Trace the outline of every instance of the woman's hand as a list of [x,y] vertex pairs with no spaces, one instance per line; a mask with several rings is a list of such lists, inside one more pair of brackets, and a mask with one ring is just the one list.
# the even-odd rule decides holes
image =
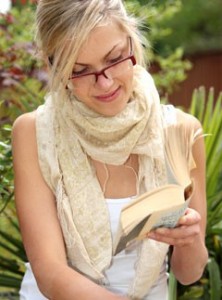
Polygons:
[[173,246],[182,247],[191,245],[195,240],[197,236],[201,234],[200,222],[201,220],[200,214],[195,210],[191,208],[187,208],[185,215],[180,218],[176,227],[174,228],[159,228],[147,234],[147,237],[153,239],[157,241],[163,242]]

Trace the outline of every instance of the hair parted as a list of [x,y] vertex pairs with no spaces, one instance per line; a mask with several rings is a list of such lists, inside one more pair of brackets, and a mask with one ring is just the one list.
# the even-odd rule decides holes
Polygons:
[[53,65],[51,66],[50,83],[51,89],[57,89],[62,81],[65,86],[72,71],[73,66],[77,58],[80,49],[82,45],[86,40],[92,30],[98,26],[107,24],[112,21],[117,22],[120,26],[132,39],[135,55],[138,63],[142,65],[144,62],[144,57],[141,40],[141,36],[138,30],[138,21],[133,17],[128,15],[121,0],[39,0],[36,13],[36,38],[37,46],[41,54],[44,58],[49,57],[53,57]]

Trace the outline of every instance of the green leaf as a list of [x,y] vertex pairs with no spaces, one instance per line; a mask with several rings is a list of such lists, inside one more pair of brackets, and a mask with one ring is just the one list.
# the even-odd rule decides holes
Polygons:
[[[5,241],[6,242],[0,241],[0,246],[6,250],[13,255],[17,256],[18,258],[23,260],[24,261],[26,260],[26,256],[25,254],[23,245],[20,239],[15,238],[5,232],[1,230],[0,231],[0,235]],[[12,245],[12,247],[10,246],[8,245]]]
[[208,300],[221,300],[221,279],[220,272],[218,264],[215,260],[214,258],[210,258],[208,262],[207,267],[209,272],[210,282],[210,299]]
[[20,264],[17,260],[13,259],[10,259],[4,256],[0,255],[0,264],[1,270],[4,270],[8,272],[6,273],[10,272],[14,274],[16,274],[22,276],[24,275],[24,271],[22,270],[21,269],[21,261]]
[[[189,287],[185,293],[183,293],[185,294],[181,296],[180,295],[179,300],[193,300],[200,299],[201,296],[203,296],[203,291],[204,291],[202,286],[191,286],[193,287]],[[170,298],[169,300],[171,300]]]
[[0,274],[0,286],[3,287],[7,287],[19,289],[21,285],[21,279],[20,277],[12,276],[13,275]]
[[171,272],[173,271],[170,271],[169,278],[169,299],[172,300],[177,300],[177,281],[173,273]]

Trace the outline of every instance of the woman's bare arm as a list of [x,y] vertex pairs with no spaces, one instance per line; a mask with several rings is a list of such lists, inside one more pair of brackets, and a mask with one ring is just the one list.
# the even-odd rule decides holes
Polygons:
[[82,275],[72,269],[67,265],[65,248],[62,234],[57,215],[55,199],[53,194],[43,178],[39,167],[37,151],[35,125],[35,113],[27,113],[18,118],[14,124],[12,137],[14,170],[15,178],[15,195],[17,212],[18,216],[23,240],[27,255],[38,283],[39,288],[44,295],[50,299],[74,300],[75,299],[117,300],[126,298],[113,294],[105,289],[94,283]]
[[[196,281],[201,277],[208,258],[208,254],[205,245],[206,214],[206,202],[205,179],[205,151],[203,138],[199,138],[195,143],[193,147],[193,156],[196,163],[196,168],[191,171],[191,177],[193,178],[195,187],[190,204],[190,206],[187,210],[185,216],[182,217],[179,222],[179,226],[173,229],[163,228],[158,229],[148,235],[151,238],[173,245],[173,250],[171,258],[171,267],[177,279],[183,284],[190,284]],[[185,122],[193,122],[196,128],[200,127],[199,122],[193,117],[183,113],[178,113],[178,117],[183,118]]]
[[[183,284],[190,284],[196,281],[201,277],[208,258],[208,254],[205,245],[206,216],[206,202],[205,179],[205,158],[203,138],[199,138],[193,146],[193,154],[197,167],[197,168],[190,172],[195,184],[194,194],[193,195],[190,204],[190,209],[185,216],[181,218],[180,222],[181,236],[179,232],[177,236],[181,239],[178,245],[174,245],[171,261],[171,267],[177,279]],[[183,237],[186,242],[183,241]]]

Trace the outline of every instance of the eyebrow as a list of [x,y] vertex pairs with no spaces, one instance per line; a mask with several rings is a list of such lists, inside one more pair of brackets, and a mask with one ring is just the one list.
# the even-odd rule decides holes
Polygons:
[[[114,45],[110,51],[104,56],[104,60],[105,59],[120,45],[120,43],[119,43],[115,45]],[[86,64],[79,62],[75,62],[75,65],[88,66],[91,64]]]

